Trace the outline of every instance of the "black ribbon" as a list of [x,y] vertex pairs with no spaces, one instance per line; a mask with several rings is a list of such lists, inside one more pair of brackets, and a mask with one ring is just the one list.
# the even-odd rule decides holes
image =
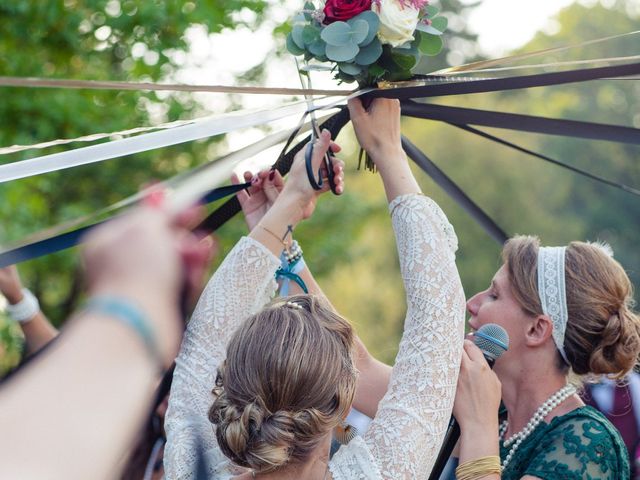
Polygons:
[[[640,129],[628,127],[548,118],[445,106],[422,104],[406,100],[417,98],[499,91],[566,84],[600,79],[640,75],[640,63],[512,77],[448,81],[447,77],[431,77],[435,82],[422,85],[375,90],[363,96],[363,101],[377,97],[403,99],[403,114],[447,122],[469,131],[546,160],[561,163],[469,127],[468,124],[479,125],[531,132],[640,144]],[[403,137],[403,143],[410,157],[475,218],[492,237],[501,243],[507,238],[505,233],[456,185],[407,139]],[[82,235],[105,221],[0,253],[0,267],[47,255],[76,245],[81,241]],[[240,211],[240,204],[235,197],[226,202],[203,221],[197,228],[210,232],[214,231]],[[308,136],[287,152],[283,152],[273,167],[283,174],[288,173],[295,154],[310,140]],[[348,111],[344,108],[325,122],[321,128],[329,128],[334,139],[349,119]],[[560,164],[574,171],[635,194],[637,189],[606,180],[578,169]],[[206,202],[229,195],[244,187],[233,186],[215,190],[228,192],[217,195],[212,191]]]
[[402,104],[402,114],[406,116],[441,121],[455,124],[474,125],[553,135],[568,136],[589,139],[602,140],[632,144],[640,144],[640,129],[629,127],[579,121],[549,118],[527,115],[507,113],[413,102],[405,100]]
[[509,237],[496,223],[490,216],[486,213],[452,180],[441,170],[419,149],[405,137],[403,135],[402,140],[403,148],[409,157],[426,173],[432,178],[435,183],[439,186],[460,206],[483,228],[488,235],[501,244],[505,243]]
[[[71,231],[38,241],[11,249],[0,254],[0,268],[53,253],[75,246],[82,242],[83,235],[96,227],[104,224],[118,216],[114,216],[94,224],[82,227]],[[226,186],[212,190],[205,195],[202,199],[203,203],[209,203],[235,193],[251,185],[249,182],[244,184]]]
[[566,84],[608,78],[632,76],[640,74],[640,63],[620,65],[531,75],[499,78],[477,79],[465,81],[449,82],[446,77],[432,77],[435,81],[442,79],[443,83],[435,83],[423,85],[392,88],[375,90],[368,94],[369,97],[380,97],[402,99],[421,98],[491,92]]

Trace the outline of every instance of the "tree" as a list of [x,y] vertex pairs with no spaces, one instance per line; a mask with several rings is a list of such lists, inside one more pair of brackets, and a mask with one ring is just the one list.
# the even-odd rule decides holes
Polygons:
[[[0,21],[4,27],[0,42],[0,75],[102,80],[154,81],[170,79],[180,67],[188,46],[187,29],[197,26],[211,33],[245,24],[238,13],[245,9],[255,11],[258,23],[266,7],[265,0],[240,0],[189,2],[166,0],[68,0],[53,2],[26,2],[10,0],[0,4]],[[142,185],[153,179],[163,179],[205,160],[213,139],[174,147],[0,185],[1,206],[0,242],[6,245],[40,229],[95,211],[133,193]],[[149,92],[9,88],[2,88],[0,145],[28,144],[59,138],[73,138],[90,133],[114,131],[200,115],[202,108],[189,94],[158,95]],[[76,252],[57,254],[21,266],[25,279],[41,297],[49,315],[58,324],[76,305],[81,288],[76,270]],[[3,157],[3,163],[41,155],[41,150]],[[54,153],[62,148],[51,148],[45,153]]]

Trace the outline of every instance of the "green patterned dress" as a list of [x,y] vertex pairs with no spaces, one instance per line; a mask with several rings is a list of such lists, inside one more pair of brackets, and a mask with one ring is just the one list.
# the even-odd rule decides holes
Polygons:
[[[554,418],[549,424],[542,422],[520,446],[501,476],[502,480],[518,480],[527,474],[545,480],[628,480],[630,476],[627,450],[618,432],[601,413],[589,406],[584,406],[572,411],[565,415]],[[502,459],[506,458],[508,451],[500,441],[500,453]]]

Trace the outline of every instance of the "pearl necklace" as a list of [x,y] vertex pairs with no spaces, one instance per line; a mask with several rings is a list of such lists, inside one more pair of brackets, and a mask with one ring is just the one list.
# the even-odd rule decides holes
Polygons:
[[[503,445],[506,448],[513,444],[503,462],[503,469],[507,467],[513,456],[519,447],[524,441],[537,427],[550,412],[568,398],[578,392],[575,386],[568,384],[556,392],[543,403],[536,411],[522,430],[509,438],[504,440]],[[500,425],[499,436],[502,440],[508,427],[508,421],[506,420]]]

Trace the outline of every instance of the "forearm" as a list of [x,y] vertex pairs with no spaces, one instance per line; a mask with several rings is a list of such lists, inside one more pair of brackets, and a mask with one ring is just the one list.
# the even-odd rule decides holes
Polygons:
[[[497,416],[494,423],[492,418],[480,425],[468,426],[461,427],[461,436],[458,443],[459,451],[459,465],[484,457],[495,456],[499,457],[498,432]],[[499,480],[501,477],[497,472],[480,477],[484,480]]]
[[291,240],[291,236],[288,233],[290,229],[294,229],[303,218],[303,214],[300,202],[295,196],[287,195],[284,191],[278,200],[265,215],[260,221],[256,227],[252,229],[249,236],[263,245],[277,257],[279,258],[284,248],[285,242]]
[[157,377],[157,367],[142,342],[129,327],[107,316],[89,315],[74,321],[60,340],[17,375],[0,390],[0,423],[4,427],[0,441],[0,478],[46,478],[57,479],[80,478],[109,478],[114,475],[113,467],[128,448],[145,416]]
[[356,337],[355,344],[355,355],[356,367],[359,373],[357,383],[357,387],[353,405],[358,410],[373,419],[377,412],[379,403],[387,392],[388,387],[392,371],[391,367],[378,360],[369,353],[366,347],[359,337]]
[[373,153],[372,156],[382,178],[387,198],[389,202],[401,195],[410,194],[420,194],[421,190],[409,166],[405,153],[399,145],[395,147],[390,146]]
[[459,444],[459,461],[461,463],[481,457],[495,455],[499,455],[498,434],[498,423],[496,418],[495,422],[491,420],[484,421],[482,424],[471,426],[461,426],[461,434]]
[[51,324],[43,313],[40,310],[32,319],[27,322],[21,323],[20,325],[25,337],[26,347],[26,351],[28,355],[35,353],[46,345],[58,335],[58,330]]

